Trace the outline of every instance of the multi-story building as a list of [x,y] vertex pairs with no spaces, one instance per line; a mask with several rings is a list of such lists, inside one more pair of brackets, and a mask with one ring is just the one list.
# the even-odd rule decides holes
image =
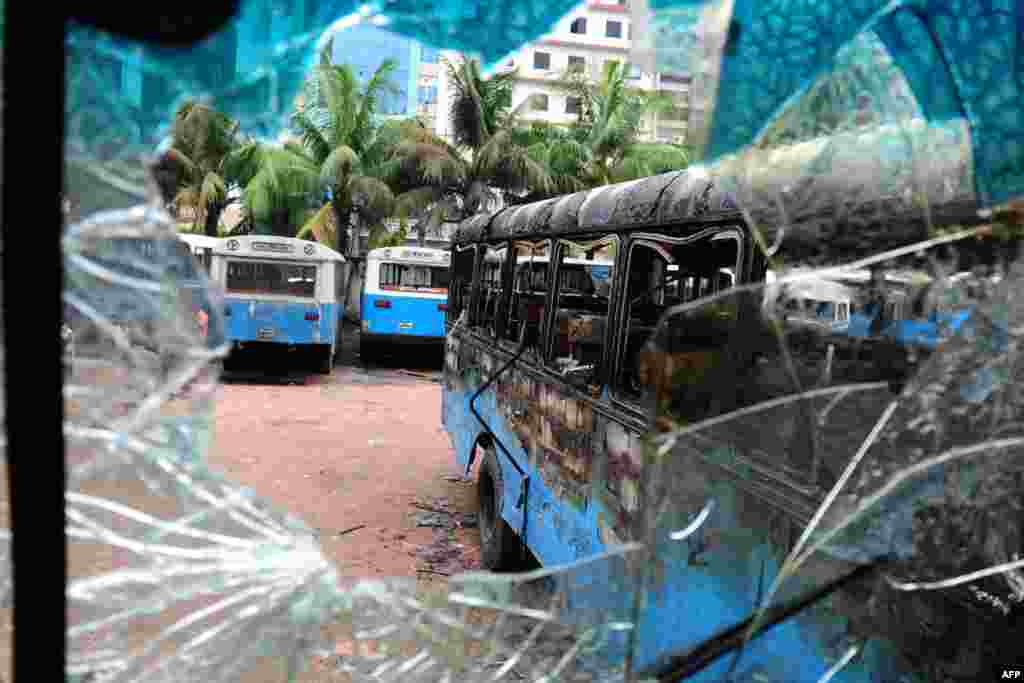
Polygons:
[[[628,65],[628,79],[631,86],[642,90],[663,92],[676,102],[669,110],[647,115],[642,125],[642,138],[648,141],[683,143],[686,136],[691,79],[688,74],[648,73],[629,63],[632,44],[632,27],[627,2],[586,0],[555,25],[549,33],[538,40],[525,46],[498,67],[502,69],[517,69],[517,77],[513,97],[513,106],[526,105],[521,117],[527,120],[541,120],[557,124],[568,124],[577,119],[580,102],[557,83],[568,69],[580,69],[596,81],[607,62],[615,61]],[[445,74],[441,74],[437,109],[444,110],[447,106],[449,88],[443,83]],[[449,136],[447,117],[436,117],[438,134]]]

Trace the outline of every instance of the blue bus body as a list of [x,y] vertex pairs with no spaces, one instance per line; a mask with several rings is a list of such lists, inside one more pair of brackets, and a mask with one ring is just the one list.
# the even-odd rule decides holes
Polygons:
[[379,344],[421,344],[442,345],[445,335],[445,314],[448,296],[448,266],[450,255],[446,250],[421,247],[391,247],[372,250],[366,256],[366,267],[361,295],[361,322],[360,343],[362,352],[367,356]]
[[[776,314],[786,338],[786,355],[755,294],[727,291],[738,285],[768,285],[768,269],[740,215],[726,208],[686,222],[630,223],[633,215],[656,216],[647,204],[629,207],[623,183],[467,220],[454,238],[441,417],[461,471],[477,475],[483,552],[487,569],[504,569],[505,552],[487,553],[488,538],[525,546],[544,566],[574,565],[561,585],[569,619],[596,625],[633,621],[635,599],[641,604],[635,640],[620,631],[603,646],[595,667],[621,666],[631,644],[634,670],[649,672],[755,614],[793,545],[916,364],[974,321],[969,306],[947,312],[909,311],[916,283],[889,283],[880,304],[865,304],[865,292],[806,295],[829,316]],[[986,639],[1004,631],[1003,617],[965,590],[908,594],[890,591],[879,578],[877,590],[837,591],[810,604],[742,647],[742,657],[726,656],[686,681],[721,682],[735,662],[734,680],[761,680],[773,683],[878,683],[922,681],[922,649],[932,636],[906,622],[874,622],[864,615],[865,594],[894,613],[913,609],[901,600],[925,600],[947,628],[946,639],[977,610],[986,614]],[[575,267],[567,255],[598,250],[611,240],[617,245],[610,293],[561,297],[561,275]],[[532,337],[508,329],[531,322],[518,308],[514,248],[540,249],[561,257],[537,257],[553,288],[535,292],[536,332]],[[776,597],[775,604],[807,594],[857,566],[838,544],[812,556]],[[807,402],[787,399],[821,384],[830,387],[865,386],[832,406],[826,396],[818,406],[824,440],[803,439]],[[599,329],[601,353],[596,364],[561,365],[564,329],[579,340]],[[730,418],[674,440],[655,455],[651,443],[665,433],[721,415]],[[637,560],[646,571],[639,584],[637,569],[606,555],[636,541],[648,545]],[[883,557],[866,533],[849,542],[861,557]],[[499,278],[487,275],[488,256],[505,249]],[[661,196],[667,179],[646,179],[654,189],[635,197]],[[931,659],[969,657],[951,648],[933,650]],[[633,394],[627,380],[639,364],[640,391]],[[695,200],[684,195],[672,198],[672,207],[692,206]],[[938,565],[945,559],[920,551],[922,564]],[[721,293],[721,303],[690,305]],[[696,530],[680,541],[672,536],[693,525]],[[899,508],[898,524],[908,524],[908,509]],[[907,309],[874,308],[898,302]],[[574,381],[577,369],[590,381]]]
[[226,337],[234,352],[245,350],[281,350],[300,351],[320,372],[329,374],[340,345],[341,304],[339,294],[341,286],[340,266],[345,260],[340,254],[322,245],[293,238],[251,235],[226,239],[214,249],[211,274],[224,290]]

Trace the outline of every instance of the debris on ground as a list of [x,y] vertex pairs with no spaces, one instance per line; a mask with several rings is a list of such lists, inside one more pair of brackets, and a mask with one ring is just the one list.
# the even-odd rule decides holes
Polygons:
[[423,511],[415,514],[414,518],[418,527],[457,528],[474,528],[478,526],[477,514],[473,512],[460,512],[452,510],[452,504],[445,498],[435,498],[429,503],[424,503],[420,501],[414,501],[409,505]]

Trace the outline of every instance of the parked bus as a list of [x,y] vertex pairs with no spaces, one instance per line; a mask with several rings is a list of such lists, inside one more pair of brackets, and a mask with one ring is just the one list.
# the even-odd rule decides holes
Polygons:
[[[546,567],[577,562],[637,541],[646,543],[641,588],[597,571],[566,597],[570,608],[631,617],[637,590],[642,592],[639,620],[607,656],[620,665],[631,642],[633,671],[650,672],[753,615],[799,536],[897,392],[937,345],[888,332],[909,316],[938,330],[937,314],[913,310],[913,292],[879,265],[879,278],[806,281],[788,288],[769,271],[765,249],[780,227],[761,221],[756,237],[745,216],[770,217],[776,203],[771,190],[756,214],[739,210],[727,167],[698,167],[480,215],[463,222],[453,238],[442,413],[458,465],[468,476],[476,469],[482,564],[493,571],[514,567],[527,549]],[[962,587],[916,594],[892,590],[879,582],[827,592],[743,647],[742,658],[720,660],[686,681],[720,681],[735,664],[734,679],[781,683],[899,681],[932,666],[975,661],[956,644],[959,625],[972,624],[971,643],[998,638],[1009,628],[1003,614]],[[925,239],[931,226],[981,222],[968,191],[922,212],[902,185],[871,166],[856,142],[830,152],[831,167],[818,167],[813,209],[791,211],[778,254],[792,270],[855,257],[854,244],[876,251]],[[876,549],[869,537],[837,542],[811,557],[785,588],[786,599],[795,599],[888,552]],[[808,167],[775,150],[760,166],[773,187],[790,188]],[[956,155],[934,155],[928,187],[958,188]],[[591,290],[579,278],[580,254],[609,265],[609,286]],[[927,608],[931,624],[871,616],[865,608],[869,598],[893,615]],[[819,400],[795,399],[805,389],[849,386]],[[1011,605],[1006,584],[985,580],[984,590]],[[824,200],[871,197],[837,212]],[[921,550],[917,566],[943,566],[944,559]],[[856,354],[836,353],[836,345],[859,336]],[[837,663],[852,642],[859,656]]]
[[384,345],[422,343],[442,346],[445,334],[444,321],[448,298],[449,252],[441,249],[422,247],[388,247],[371,250],[367,255],[360,303],[361,313],[360,354],[365,361],[377,357]]
[[193,255],[209,276],[214,251],[221,242],[223,238],[211,237],[205,235],[189,233],[179,233],[177,237],[190,246]]
[[[97,314],[124,332],[131,341],[157,352],[159,344],[155,331],[166,316],[166,292],[158,295],[151,289],[138,289],[113,282],[111,278],[128,277],[145,287],[161,286],[170,280],[176,283],[175,297],[183,307],[203,307],[209,314],[210,303],[188,244],[177,238],[133,237],[106,237],[83,245],[81,253],[92,265],[106,270],[107,274],[92,273],[77,266],[65,287],[67,294],[84,302]],[[64,305],[66,329],[62,329],[62,339],[66,340],[67,348],[79,350],[86,354],[102,353],[111,342],[108,335],[72,305]]]
[[213,250],[210,278],[225,292],[225,333],[233,354],[246,350],[287,350],[321,373],[330,375],[340,345],[341,289],[344,284],[339,274],[345,257],[321,244],[293,238],[259,235],[250,235],[223,239]]

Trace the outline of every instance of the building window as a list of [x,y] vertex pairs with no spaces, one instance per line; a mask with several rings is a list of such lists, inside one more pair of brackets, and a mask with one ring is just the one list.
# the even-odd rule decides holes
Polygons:
[[608,20],[606,26],[606,37],[613,38],[622,38],[622,22],[618,21]]
[[551,57],[550,53],[542,52],[534,52],[534,59],[533,68],[539,70],[550,70]]
[[576,114],[580,113],[581,109],[581,99],[578,97],[574,97],[570,96],[566,98],[566,105],[565,112],[571,114]]
[[570,32],[573,34],[585,35],[587,31],[587,22],[586,18],[581,17],[574,19],[570,26]]
[[568,57],[568,67],[570,71],[579,72],[584,71],[585,67],[585,61],[584,57],[580,56],[572,56],[572,55]]
[[531,94],[531,101],[530,106],[533,111],[547,111],[549,107],[549,96],[546,94],[540,93]]

